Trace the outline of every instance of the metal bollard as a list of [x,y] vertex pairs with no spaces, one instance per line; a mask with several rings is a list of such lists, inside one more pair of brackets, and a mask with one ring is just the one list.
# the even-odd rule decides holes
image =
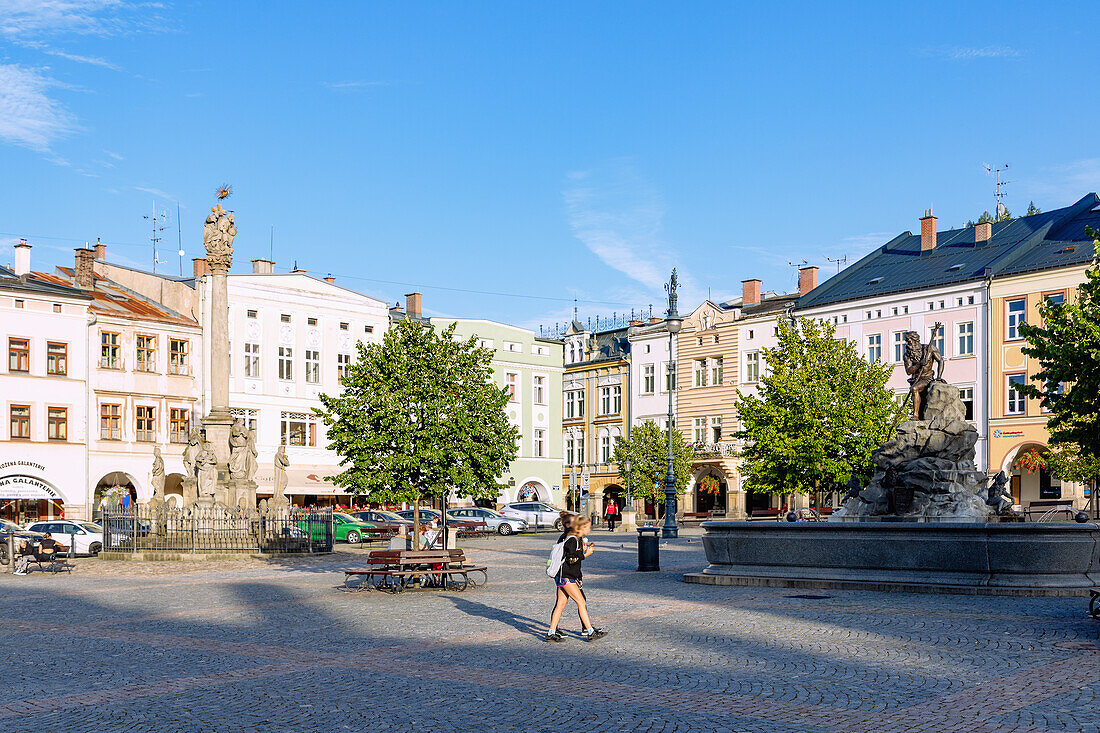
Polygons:
[[8,563],[10,572],[14,574],[16,562],[14,538],[14,532],[9,532],[7,540],[7,545]]
[[658,534],[661,528],[648,524],[637,528],[638,536],[638,571],[659,571],[659,547]]

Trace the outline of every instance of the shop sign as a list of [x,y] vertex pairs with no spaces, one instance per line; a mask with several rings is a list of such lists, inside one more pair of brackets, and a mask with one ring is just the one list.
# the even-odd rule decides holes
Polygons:
[[1024,437],[1025,435],[1024,430],[1009,430],[995,429],[993,432],[993,438],[1005,438]]
[[61,500],[61,496],[54,488],[42,480],[27,475],[10,475],[0,477],[0,499],[16,499],[27,500],[50,499]]

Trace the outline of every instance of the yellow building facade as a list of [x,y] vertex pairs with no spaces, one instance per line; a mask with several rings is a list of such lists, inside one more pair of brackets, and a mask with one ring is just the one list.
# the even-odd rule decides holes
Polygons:
[[994,278],[990,285],[990,356],[989,471],[995,472],[1003,470],[1010,479],[1011,492],[1016,502],[1026,508],[1070,504],[1082,509],[1086,501],[1086,487],[1061,480],[1048,469],[1030,471],[1017,465],[1020,455],[1033,450],[1041,454],[1047,451],[1049,433],[1046,426],[1049,415],[1037,400],[1024,397],[1016,388],[1023,383],[1034,383],[1031,377],[1041,369],[1038,361],[1022,353],[1026,342],[1018,331],[1021,322],[1040,323],[1039,305],[1046,301],[1074,301],[1078,295],[1078,287],[1085,279],[1085,265]]

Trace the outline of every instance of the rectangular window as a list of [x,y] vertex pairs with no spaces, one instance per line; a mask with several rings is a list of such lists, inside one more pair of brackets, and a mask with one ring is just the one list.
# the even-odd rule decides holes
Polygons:
[[510,373],[506,373],[506,384],[509,395],[509,401],[514,402],[518,401],[518,374],[509,372]]
[[47,342],[47,374],[52,375],[63,376],[67,374],[67,344],[55,342]]
[[189,348],[189,341],[184,339],[170,339],[170,348],[169,373],[176,375],[189,375],[189,370],[188,356]]
[[9,338],[9,372],[29,372],[29,339],[23,339]]
[[945,330],[941,328],[936,331],[935,335],[930,338],[930,342],[934,345],[937,351],[942,355],[946,356],[945,346]]
[[722,417],[711,417],[711,430],[713,442],[716,443],[720,442],[722,438]]
[[612,451],[611,438],[608,434],[601,437],[601,462],[607,464],[611,462]]
[[26,405],[11,405],[10,410],[10,435],[13,440],[18,439],[29,440],[31,436],[30,423],[30,406]]
[[25,307],[25,303],[23,299],[14,299],[14,307],[17,309],[22,309]]
[[348,331],[349,329],[349,323],[345,322],[340,322],[339,327],[340,330],[344,331]]
[[612,414],[618,414],[622,412],[622,390],[621,386],[612,386]]
[[1017,374],[1007,376],[1007,385],[1006,414],[1023,414],[1026,409],[1026,399],[1020,389],[1026,382],[1026,376],[1023,374]]
[[319,351],[315,350],[305,350],[305,378],[306,382],[316,384],[320,382],[320,358]]
[[1017,340],[1023,337],[1019,334],[1019,325],[1025,322],[1026,306],[1026,300],[1022,298],[1018,299],[1007,301],[1007,329],[1006,340]]
[[535,376],[533,379],[533,400],[534,404],[542,405],[546,404],[545,393],[545,386],[546,378],[543,376]]
[[1065,292],[1053,292],[1051,293],[1046,293],[1042,296],[1048,306],[1062,305],[1065,300]]
[[278,349],[278,376],[280,380],[293,381],[293,349],[290,347],[284,347],[280,346]]
[[307,320],[307,325],[312,326],[317,326],[319,320],[315,317],[308,317]]
[[585,442],[585,438],[583,434],[577,436],[575,443],[575,455],[576,465],[583,465],[586,463]]
[[585,416],[585,392],[582,388],[582,390],[577,391],[577,417],[582,418]]
[[745,373],[746,381],[750,383],[755,383],[759,381],[760,373],[760,353],[756,351],[746,353],[746,358]]
[[47,407],[47,414],[48,440],[63,441],[67,440],[67,408],[57,407]]
[[574,440],[568,437],[565,441],[564,459],[565,465],[574,466]]
[[897,331],[893,332],[892,339],[893,350],[892,354],[894,363],[899,363],[903,362],[905,342],[905,331]]
[[155,407],[149,406],[136,406],[135,411],[136,441],[155,442],[156,436]]
[[973,322],[961,322],[956,325],[957,331],[957,356],[973,355],[974,351],[974,326]]
[[338,380],[341,381],[347,376],[350,368],[351,358],[351,354],[338,354],[337,361],[337,372]]
[[611,391],[610,387],[602,387],[600,390],[600,415],[606,415],[611,414]]
[[135,370],[145,372],[151,372],[155,371],[156,363],[156,336],[146,335],[136,335],[136,363]]
[[571,418],[575,417],[575,391],[566,391],[564,397],[565,397],[564,404],[564,418]]
[[100,367],[106,369],[122,369],[120,355],[120,334],[108,332],[101,332],[101,358]]
[[260,344],[245,342],[244,347],[244,376],[250,378],[258,379],[260,376]]
[[281,444],[287,446],[316,447],[317,418],[311,414],[282,412],[281,417]]
[[101,428],[101,440],[121,440],[121,404],[103,404],[100,406]]
[[965,411],[964,419],[970,421],[974,420],[974,408],[973,387],[959,387],[960,397],[964,405]]
[[699,387],[706,386],[707,382],[706,363],[706,359],[697,359],[694,363],[694,386]]
[[867,337],[867,358],[872,363],[877,363],[882,361],[882,334],[872,334]]
[[251,319],[255,319],[257,316],[257,311],[253,309],[248,309],[246,312],[246,317]]
[[281,314],[280,319],[282,323],[290,323],[291,321],[291,316],[288,314]]
[[364,332],[370,334],[368,333],[373,333],[374,329],[372,325],[365,325],[364,328]]
[[655,390],[655,365],[651,364],[643,365],[643,394],[653,394]]
[[706,417],[698,417],[694,419],[694,442],[699,443],[705,443],[706,439]]
[[723,357],[718,357],[711,360],[711,384],[716,385],[722,385],[724,380],[723,367]]
[[535,429],[533,432],[533,453],[534,457],[539,458],[546,456],[545,434],[546,431],[542,429]]
[[186,408],[170,408],[169,438],[171,443],[187,443],[190,431],[190,410]]

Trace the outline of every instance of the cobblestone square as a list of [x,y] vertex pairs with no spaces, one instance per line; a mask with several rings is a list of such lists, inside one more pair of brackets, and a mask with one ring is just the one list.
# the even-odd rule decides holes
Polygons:
[[610,635],[592,644],[582,642],[572,606],[564,618],[565,644],[542,643],[553,595],[542,568],[553,537],[544,535],[467,541],[468,556],[491,567],[488,586],[460,593],[351,593],[341,590],[342,569],[356,566],[364,550],[342,548],[332,556],[272,561],[244,560],[225,563],[113,563],[80,559],[72,575],[0,576],[0,631],[3,641],[1,725],[12,731],[277,730],[772,731],[1097,730],[1100,686],[1100,624],[1087,617],[1085,598],[1005,598],[699,586],[680,583],[680,574],[704,566],[698,534],[662,546],[662,573],[637,573],[633,537],[596,532],[597,551],[585,565],[590,611]]

